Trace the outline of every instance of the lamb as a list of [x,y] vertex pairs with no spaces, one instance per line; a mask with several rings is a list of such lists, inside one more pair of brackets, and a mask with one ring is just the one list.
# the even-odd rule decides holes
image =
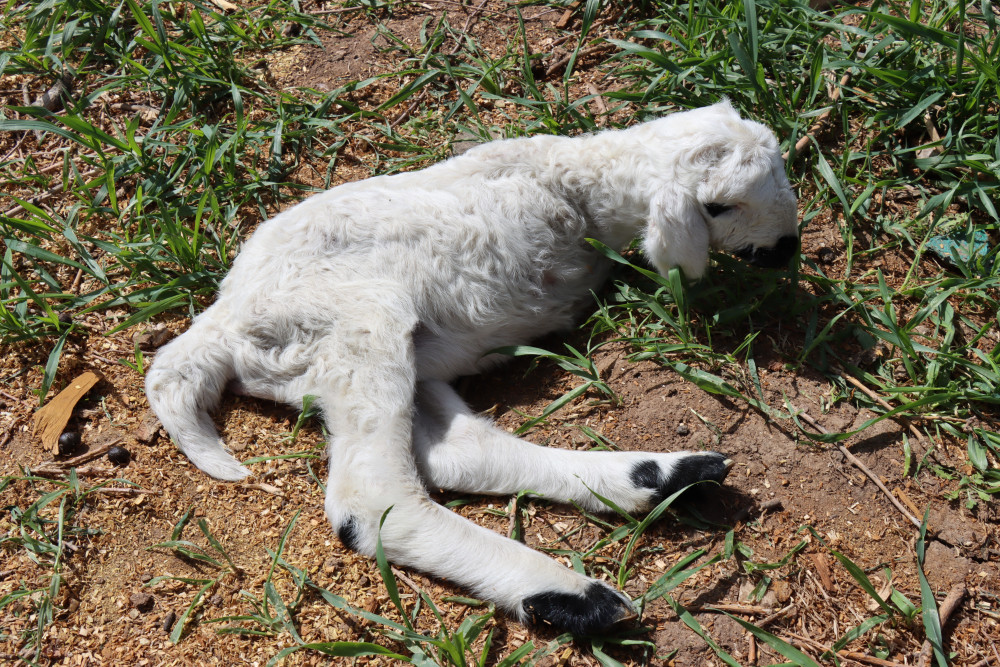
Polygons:
[[524,490],[596,511],[605,509],[596,492],[631,513],[648,510],[672,493],[698,481],[722,481],[733,463],[718,452],[578,452],[538,446],[512,436],[471,411],[448,382],[496,364],[495,349],[567,327],[606,277],[610,266],[586,239],[620,250],[639,236],[644,254],[661,274],[676,266],[694,280],[708,269],[710,249],[729,251],[762,267],[786,265],[799,247],[796,204],[773,133],[721,103],[632,126],[573,138],[550,136],[494,141],[426,169],[345,184],[306,199],[260,226],[240,251],[214,302],[184,333],[159,351],[145,381],[148,401],[177,445],[200,469],[221,480],[239,480],[251,473],[225,449],[210,418],[227,384],[253,396],[299,406],[305,395],[316,395],[330,438],[325,512],[346,547],[371,555],[380,536],[388,560],[449,580],[493,602],[522,621],[546,622],[580,635],[595,633],[634,615],[631,600],[605,583],[575,572],[524,545],[480,527],[433,502],[427,489],[505,495]]

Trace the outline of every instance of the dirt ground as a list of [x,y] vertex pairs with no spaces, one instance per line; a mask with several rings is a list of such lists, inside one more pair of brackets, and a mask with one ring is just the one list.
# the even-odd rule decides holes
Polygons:
[[[320,486],[327,464],[322,458],[273,459],[256,465],[251,483],[222,483],[205,476],[179,454],[147,410],[141,375],[118,362],[133,357],[133,338],[148,326],[104,337],[115,319],[88,315],[94,335],[67,344],[54,392],[88,369],[103,378],[76,408],[69,428],[83,434],[79,452],[116,442],[133,455],[129,466],[115,469],[103,459],[91,464],[83,486],[118,478],[138,485],[142,492],[129,491],[123,480],[89,496],[73,521],[96,532],[73,536],[54,624],[46,634],[41,664],[104,665],[262,664],[293,640],[285,631],[272,637],[219,634],[217,618],[246,615],[263,592],[272,552],[299,511],[283,555],[318,584],[363,609],[397,619],[374,562],[344,549],[324,518]],[[706,568],[673,592],[708,633],[742,665],[782,661],[729,617],[704,608],[722,605],[816,657],[836,639],[878,610],[830,551],[836,550],[864,569],[885,595],[891,570],[892,584],[919,605],[915,547],[917,531],[879,488],[835,447],[811,444],[789,421],[771,421],[750,407],[707,393],[649,361],[633,362],[625,344],[602,346],[593,359],[620,402],[588,394],[527,434],[527,439],[554,447],[591,448],[584,426],[624,450],[715,449],[737,461],[725,488],[700,501],[695,510],[718,526],[666,519],[653,525],[639,543],[626,593],[637,596],[683,556],[698,548],[720,552],[730,525],[745,554]],[[905,425],[886,419],[844,443],[915,516],[931,510],[925,572],[938,599],[961,583],[967,594],[944,633],[957,665],[1000,664],[994,645],[999,638],[998,534],[995,509],[981,504],[974,513],[942,496],[955,485],[924,469],[914,477],[903,476]],[[346,13],[335,22],[340,30],[322,35],[325,48],[296,47],[269,56],[271,74],[284,85],[328,89],[387,70],[394,63],[368,17]],[[829,431],[849,431],[872,417],[807,366],[789,370],[784,359],[801,341],[789,339],[777,321],[759,337],[771,363],[759,367],[765,399],[772,406],[792,405]],[[13,346],[4,354],[0,400],[0,474],[13,475],[52,458],[30,432],[46,350]],[[580,381],[546,363],[527,373],[528,363],[518,360],[488,375],[464,380],[459,387],[469,402],[511,431]],[[230,395],[216,418],[221,431],[241,459],[323,449],[317,423],[309,422],[294,443],[288,440],[298,415],[292,409]],[[207,525],[241,571],[224,575],[209,591],[180,643],[170,643],[167,631],[192,600],[199,586],[156,577],[217,577],[219,571],[153,546],[170,539],[174,526],[189,509]],[[638,637],[656,644],[649,663],[690,666],[722,664],[702,639],[681,622],[666,602],[658,599],[645,608]],[[574,509],[535,501],[523,513],[525,542],[540,548],[583,548],[608,531]],[[923,633],[918,615],[912,627],[891,623],[848,646],[842,665],[916,665]],[[389,645],[374,625],[336,610],[310,591],[299,605],[295,618],[304,641],[371,641]],[[500,48],[517,23],[512,12],[492,1],[479,10],[447,2],[453,25],[463,26],[489,47]],[[411,609],[418,590],[428,592],[452,628],[479,609],[441,599],[465,592],[416,572],[402,570],[404,602]],[[493,664],[530,639],[540,648],[557,636],[550,628],[527,628],[497,613],[488,664]],[[438,495],[464,516],[505,534],[512,526],[504,511],[510,499]],[[46,583],[45,572],[13,550],[0,566],[0,594]],[[32,622],[15,603],[0,611],[0,661],[16,661],[20,635]],[[446,6],[433,1],[399,10],[384,21],[396,34],[414,41],[424,21]],[[564,33],[554,27],[561,13],[528,7],[523,10],[532,44],[551,44]],[[820,220],[804,232],[802,254],[822,262],[838,237]],[[337,165],[337,182],[365,177],[371,164],[360,143],[351,143]],[[559,647],[542,665],[599,665],[584,641]],[[16,483],[3,492],[3,505],[25,507],[45,484]],[[185,318],[163,316],[164,334],[144,339],[147,355],[187,326]],[[934,442],[934,457],[951,464],[965,459],[960,442]],[[612,89],[596,61],[583,63],[580,84]],[[645,660],[643,649],[608,645],[605,651],[627,665]],[[342,664],[305,650],[287,659],[286,664]],[[745,563],[775,563],[805,542],[783,567],[746,574]],[[621,544],[596,557],[613,576]],[[277,590],[289,601],[295,594],[288,575],[277,576]],[[208,548],[193,520],[183,537]],[[763,576],[772,579],[762,600],[751,595]],[[438,622],[424,609],[418,627],[433,631]],[[930,444],[908,436],[918,461]],[[7,510],[0,519],[3,534],[15,525]],[[562,338],[550,337],[541,346],[559,351]],[[390,664],[383,658],[359,658],[358,664]]]

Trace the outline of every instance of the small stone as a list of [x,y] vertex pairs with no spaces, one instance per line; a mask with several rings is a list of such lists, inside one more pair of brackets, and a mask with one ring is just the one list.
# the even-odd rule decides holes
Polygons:
[[166,633],[170,633],[176,619],[176,613],[172,610],[168,612],[161,625],[162,630]]
[[151,594],[138,592],[130,596],[130,603],[132,607],[143,613],[151,611],[155,603],[155,599]]
[[130,452],[125,448],[118,446],[113,446],[108,450],[107,455],[109,461],[116,466],[123,467],[127,466],[130,462],[131,456]]
[[148,582],[153,578],[151,574],[147,573],[143,573],[140,577],[140,581],[143,583],[147,583]]
[[685,436],[689,434],[690,430],[688,426],[684,424],[679,424],[676,429],[676,432],[678,435]]
[[165,344],[171,338],[171,332],[161,323],[151,328],[138,333],[133,336],[133,343],[143,350],[153,350]]
[[64,456],[71,454],[81,444],[81,437],[79,433],[74,431],[66,431],[59,436],[58,443],[58,449],[59,455]]

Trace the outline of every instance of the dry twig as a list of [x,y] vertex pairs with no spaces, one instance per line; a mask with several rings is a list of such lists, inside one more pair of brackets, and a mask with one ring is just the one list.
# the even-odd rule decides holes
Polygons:
[[[886,496],[892,503],[918,530],[922,525],[921,521],[911,514],[907,508],[892,494],[875,474],[859,459],[845,447],[837,442],[837,449],[853,464],[875,483],[875,484]],[[828,431],[813,419],[806,412],[800,412],[799,416],[817,430],[826,435]]]
[[42,467],[60,468],[64,470],[67,470],[93,460],[102,456],[108,452],[110,448],[118,444],[122,439],[121,435],[106,443],[84,453],[72,458],[59,461],[48,461],[41,464]]
[[796,611],[796,605],[791,604],[771,614],[760,621],[757,625],[757,627],[762,628],[779,619]]
[[331,9],[315,10],[310,10],[305,13],[313,15],[326,15],[348,13],[363,10],[367,8],[361,5],[346,7],[339,7]]
[[841,651],[836,654],[840,657],[880,667],[906,667],[902,663],[894,662],[855,652],[847,651]]
[[[79,467],[75,469],[77,477],[107,477],[113,475],[113,470],[105,466],[94,465]],[[58,477],[66,474],[69,469],[51,465],[42,465],[29,469],[32,475],[43,477]]]
[[688,610],[693,613],[708,612],[727,613],[741,615],[759,616],[769,614],[773,610],[761,606],[745,605],[734,603],[717,603],[717,604],[694,606],[688,607]]
[[127,495],[163,495],[162,491],[135,487],[97,487],[88,489],[87,493],[103,493]]
[[[478,15],[486,4],[488,0],[483,0],[479,4],[468,17],[461,31],[461,35],[467,35],[470,26],[472,22]],[[455,46],[450,55],[456,55],[462,47],[462,42],[459,38],[456,42]]]
[[394,566],[390,566],[393,574],[398,578],[419,596],[422,592],[418,585],[411,579],[397,568]]
[[821,553],[813,553],[811,558],[821,581],[823,589],[827,592],[834,592],[835,588],[831,574],[828,561],[825,554]]

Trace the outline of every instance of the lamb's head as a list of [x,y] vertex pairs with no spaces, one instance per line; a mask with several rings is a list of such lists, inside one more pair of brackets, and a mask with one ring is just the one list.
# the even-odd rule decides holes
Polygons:
[[709,248],[730,252],[757,266],[778,267],[785,266],[796,253],[799,245],[796,198],[787,179],[776,138],[769,129],[758,123],[741,119],[727,101],[707,108],[674,114],[652,124],[662,123],[662,130],[676,150],[663,171],[664,180],[651,200],[649,222],[643,242],[645,253],[662,273],[677,265],[692,279],[701,276],[707,265]]

